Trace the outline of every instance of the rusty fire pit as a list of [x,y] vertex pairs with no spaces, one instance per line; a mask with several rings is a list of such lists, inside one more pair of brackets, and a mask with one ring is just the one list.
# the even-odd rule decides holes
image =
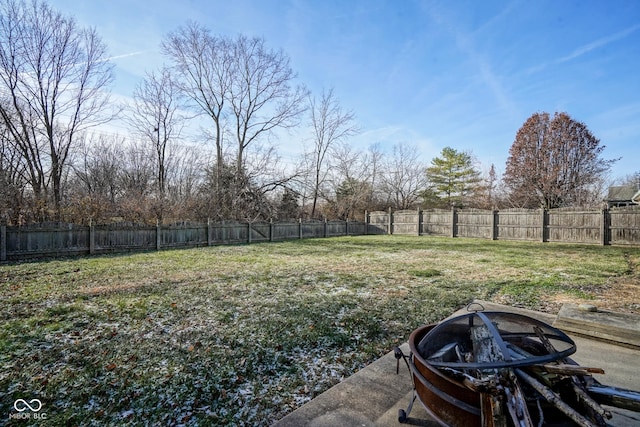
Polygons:
[[475,311],[416,329],[409,338],[410,354],[406,357],[399,348],[395,349],[396,358],[405,360],[412,376],[413,396],[407,410],[400,409],[398,418],[401,423],[406,421],[416,399],[420,401],[431,416],[443,426],[515,426],[522,427],[545,426],[606,426],[606,420],[612,415],[599,404],[608,404],[640,412],[640,393],[603,386],[592,377],[591,373],[604,373],[603,369],[581,367],[568,357],[577,350],[574,341],[561,331],[541,321],[516,313]]

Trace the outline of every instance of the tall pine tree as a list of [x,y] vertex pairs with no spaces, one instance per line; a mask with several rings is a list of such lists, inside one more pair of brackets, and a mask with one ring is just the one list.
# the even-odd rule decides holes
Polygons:
[[431,166],[426,169],[426,172],[430,185],[425,194],[425,200],[431,203],[449,207],[459,207],[463,206],[475,189],[480,181],[480,173],[474,166],[471,154],[458,151],[450,147],[446,147],[441,151],[441,156],[432,159]]

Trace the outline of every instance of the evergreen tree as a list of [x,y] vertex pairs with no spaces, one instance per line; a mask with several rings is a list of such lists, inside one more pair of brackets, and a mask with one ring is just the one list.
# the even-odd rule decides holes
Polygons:
[[432,159],[431,166],[426,169],[426,174],[430,184],[429,188],[425,194],[430,194],[429,199],[433,202],[439,200],[441,205],[446,205],[447,207],[462,206],[475,189],[480,180],[480,172],[474,167],[472,156],[466,152],[460,152],[450,147],[446,147],[441,151],[441,156]]
[[277,210],[277,219],[283,220],[286,219],[292,219],[299,218],[300,214],[300,208],[298,204],[298,194],[289,188],[285,188],[284,193],[283,193],[279,204]]

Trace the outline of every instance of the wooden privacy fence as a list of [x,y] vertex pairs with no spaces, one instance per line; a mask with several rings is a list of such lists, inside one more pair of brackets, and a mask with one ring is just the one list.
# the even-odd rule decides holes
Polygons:
[[583,243],[606,245],[640,245],[640,206],[607,210],[578,210],[574,209],[536,210],[513,209],[500,211],[478,210],[437,209],[431,210],[379,211],[367,213],[368,233],[378,234],[441,235],[439,236],[481,238],[496,240],[521,240],[547,242]]
[[300,220],[291,222],[221,223],[191,223],[169,226],[148,226],[117,224],[104,225],[48,224],[20,227],[0,225],[0,261],[25,259],[30,258],[136,251],[155,250],[170,248],[206,246],[311,238],[366,234],[367,225],[363,222],[351,221],[321,221],[305,222]]
[[0,261],[42,257],[153,250],[169,248],[205,246],[339,236],[373,234],[428,235],[480,238],[496,240],[521,240],[547,242],[581,243],[605,245],[640,245],[640,208],[617,208],[609,210],[513,210],[496,211],[476,210],[425,210],[374,212],[366,213],[366,222],[350,221],[309,221],[237,223],[191,223],[169,226],[147,226],[116,224],[105,225],[45,224],[23,227],[0,225]]

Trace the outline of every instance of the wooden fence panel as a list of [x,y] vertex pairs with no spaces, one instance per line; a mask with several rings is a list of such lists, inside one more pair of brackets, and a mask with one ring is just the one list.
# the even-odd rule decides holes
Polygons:
[[519,240],[542,241],[543,236],[542,221],[542,210],[507,210],[505,211],[500,211],[496,223],[496,239],[501,240]]
[[389,225],[391,221],[391,216],[390,212],[379,211],[369,212],[368,219],[369,227],[368,234],[391,234],[392,231],[390,230]]
[[[302,222],[302,227],[301,238],[319,238],[325,236],[325,222]],[[327,236],[339,235],[341,234],[336,234],[337,232],[334,225],[327,224]]]
[[433,210],[425,210],[422,214],[422,225],[420,234],[429,235],[452,236],[453,234],[451,229],[452,221],[452,210],[435,209]]
[[640,244],[640,208],[636,207],[630,207],[626,208],[614,208],[609,211],[609,240],[611,244],[626,245],[636,245]]
[[393,212],[393,234],[406,235],[418,235],[420,230],[419,231],[419,227],[421,222],[420,213],[416,210],[405,210]]
[[215,245],[223,244],[227,242],[226,234],[225,236],[226,226],[221,223],[214,223],[209,225],[209,234],[211,243]]
[[273,223],[273,240],[290,240],[299,238],[299,222],[285,222],[283,223]]
[[456,235],[460,237],[482,238],[491,239],[493,238],[493,211],[477,210],[466,210],[457,212]]
[[367,228],[368,228],[366,223],[361,221],[349,221],[348,224],[348,234],[351,235],[363,235],[368,234],[367,232]]
[[603,215],[601,211],[586,211],[564,210],[552,210],[548,212],[548,241],[553,242],[582,243],[588,243],[597,244],[602,242],[601,228],[602,228]]
[[250,242],[264,242],[270,240],[270,236],[271,228],[269,223],[263,222],[256,223],[251,223],[251,233]]
[[197,226],[193,225],[191,226],[160,227],[161,236],[160,241],[162,248],[194,247],[207,245],[207,229],[206,225]]
[[226,238],[225,243],[243,243],[248,241],[248,229],[247,224],[235,223],[231,223],[227,224],[223,224],[223,231]]
[[[342,221],[327,221],[327,232],[326,237],[332,237],[343,236],[347,234],[347,229],[346,222]],[[313,237],[322,237],[322,234],[317,234]],[[322,233],[324,229],[318,229],[318,231]]]
[[6,242],[3,242],[6,248],[7,258],[25,258],[43,256],[58,256],[71,255],[85,253],[89,252],[89,227],[79,225],[65,224],[58,227],[48,226],[43,227],[37,226],[21,228],[7,227],[6,236]]
[[97,226],[94,228],[95,248],[95,253],[147,250],[155,249],[157,245],[157,228],[149,226],[131,226],[125,227],[113,225],[107,226]]

